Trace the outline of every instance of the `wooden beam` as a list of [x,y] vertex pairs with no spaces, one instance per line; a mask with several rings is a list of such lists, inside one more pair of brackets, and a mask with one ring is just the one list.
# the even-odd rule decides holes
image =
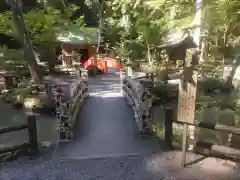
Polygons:
[[21,125],[17,125],[9,127],[0,128],[0,136],[2,134],[11,132],[15,131],[19,131],[25,129],[29,128],[28,127],[28,125],[26,124],[19,124]]
[[196,123],[180,122],[181,121],[174,120],[174,122],[181,124],[183,124],[184,123],[189,125],[198,127],[212,130],[224,132],[230,133],[238,135],[240,135],[240,128],[232,127],[224,125],[218,124],[212,124],[208,122],[204,122],[204,121]]
[[0,154],[4,154],[4,153],[16,151],[16,150],[28,148],[30,144],[28,142],[24,142],[24,143],[16,145],[8,146],[1,148],[0,149]]

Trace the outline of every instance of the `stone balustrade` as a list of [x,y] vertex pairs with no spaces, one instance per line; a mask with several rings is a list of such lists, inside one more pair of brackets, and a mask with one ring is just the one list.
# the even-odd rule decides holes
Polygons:
[[123,95],[124,95],[128,103],[132,107],[134,114],[135,119],[139,127],[141,135],[142,134],[148,134],[152,132],[152,119],[151,115],[152,101],[153,97],[151,91],[153,86],[153,82],[151,78],[147,77],[142,78],[138,79],[133,79],[129,77],[126,77],[124,70],[122,73],[121,71],[122,89]]
[[57,84],[52,88],[53,96],[56,106],[56,116],[59,123],[59,127],[58,130],[60,134],[60,140],[71,140],[73,137],[73,128],[75,124],[80,108],[83,104],[88,96],[88,87],[87,82],[86,80],[81,78],[82,79],[78,79],[74,82],[70,83],[59,83]]

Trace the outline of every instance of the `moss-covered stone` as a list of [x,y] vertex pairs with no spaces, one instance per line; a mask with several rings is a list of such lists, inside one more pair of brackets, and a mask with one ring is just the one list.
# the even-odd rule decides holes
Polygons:
[[24,99],[24,106],[28,108],[33,108],[31,107],[39,108],[43,108],[44,106],[44,104],[39,96],[31,96],[33,97],[28,97]]

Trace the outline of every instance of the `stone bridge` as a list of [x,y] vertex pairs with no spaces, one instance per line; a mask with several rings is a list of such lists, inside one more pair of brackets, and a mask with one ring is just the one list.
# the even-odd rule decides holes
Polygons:
[[56,153],[61,157],[73,159],[77,158],[78,159],[101,158],[137,155],[144,154],[149,154],[159,151],[159,146],[156,139],[152,136],[150,136],[146,139],[142,138],[139,133],[142,128],[134,119],[134,115],[123,94],[127,94],[122,92],[122,85],[120,81],[120,77],[112,74],[108,74],[93,79],[89,78],[88,82],[89,96],[83,107],[81,109],[73,129],[74,133],[73,139],[69,142],[60,143]]

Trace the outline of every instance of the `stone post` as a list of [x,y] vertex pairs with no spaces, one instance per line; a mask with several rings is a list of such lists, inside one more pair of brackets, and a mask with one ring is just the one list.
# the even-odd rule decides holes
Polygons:
[[153,81],[150,79],[143,79],[145,80],[140,80],[140,83],[143,87],[143,92],[141,98],[140,105],[142,114],[141,121],[143,122],[141,122],[144,133],[148,133],[146,134],[152,133],[152,98],[153,97],[152,95]]

